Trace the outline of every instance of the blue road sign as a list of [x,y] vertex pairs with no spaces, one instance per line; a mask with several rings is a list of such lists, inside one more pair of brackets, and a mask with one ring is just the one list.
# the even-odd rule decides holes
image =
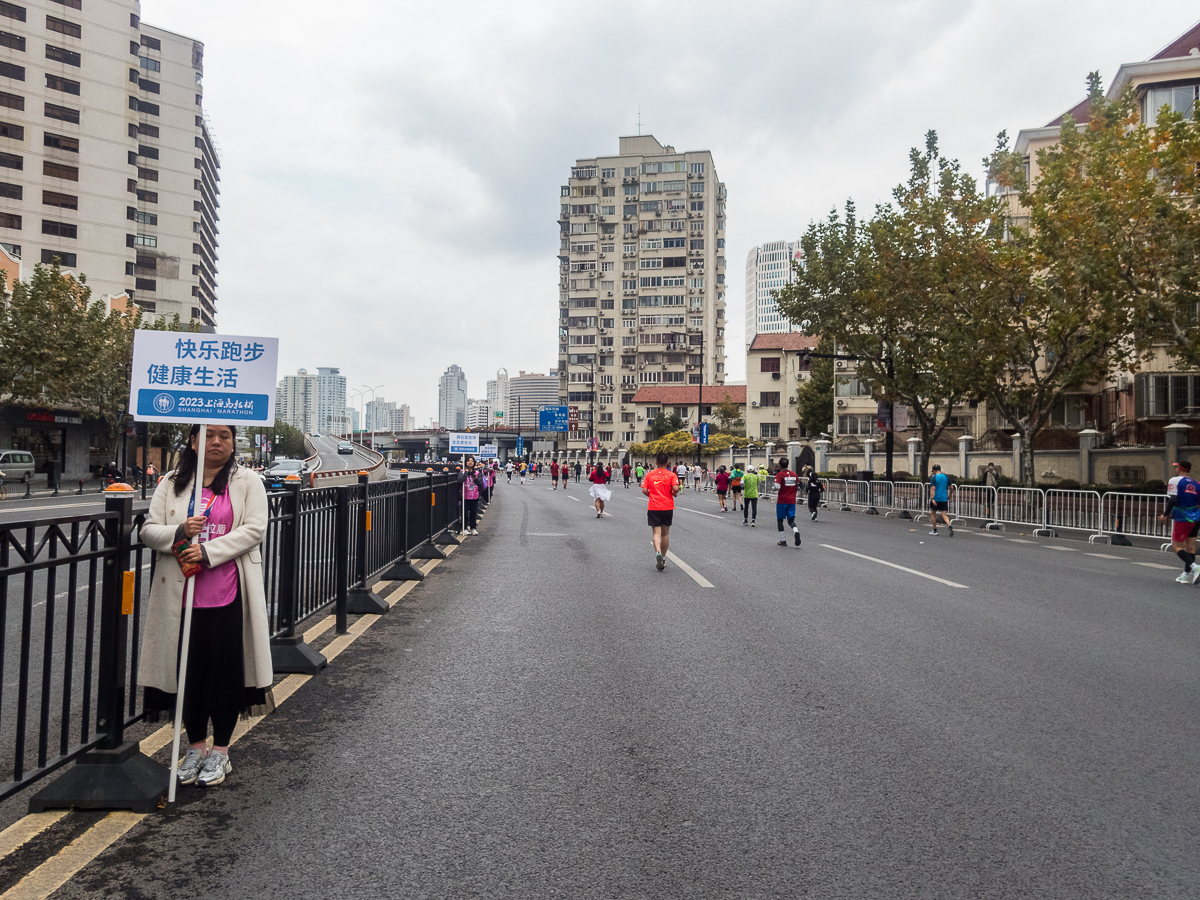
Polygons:
[[539,430],[547,432],[565,432],[569,430],[568,423],[569,408],[565,406],[542,406],[539,410]]
[[523,436],[519,435],[517,439],[516,450],[516,455],[519,457],[524,456],[524,445]]

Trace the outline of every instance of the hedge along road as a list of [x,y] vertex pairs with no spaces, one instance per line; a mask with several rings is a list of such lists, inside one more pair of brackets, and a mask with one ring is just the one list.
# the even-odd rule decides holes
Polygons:
[[1200,592],[1173,583],[1162,556],[1135,550],[1085,557],[1089,547],[956,530],[954,539],[891,520],[825,512],[817,523],[801,520],[803,547],[776,547],[771,504],[754,530],[742,526],[740,514],[717,515],[710,495],[684,494],[672,533],[672,552],[714,587],[706,589],[676,564],[656,573],[641,495],[617,487],[604,519],[541,483],[501,485],[479,531],[333,665],[234,747],[234,775],[211,793],[188,792],[179,808],[137,825],[54,896],[85,897],[116,888],[150,897],[201,891],[260,897],[396,896],[592,897],[941,896],[1194,896],[1200,853],[1191,835],[1198,798],[1197,646]]

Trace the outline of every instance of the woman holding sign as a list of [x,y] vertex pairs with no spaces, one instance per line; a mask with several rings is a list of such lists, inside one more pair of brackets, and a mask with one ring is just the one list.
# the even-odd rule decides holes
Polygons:
[[[203,458],[201,510],[193,509],[199,425],[192,425],[189,447],[182,452],[178,467],[158,484],[141,535],[145,544],[158,552],[146,616],[138,679],[145,688],[144,704],[151,718],[175,708],[181,638],[181,624],[187,578],[195,578],[194,605],[182,715],[190,746],[178,774],[179,784],[219,785],[232,770],[228,747],[239,716],[267,712],[273,675],[260,547],[269,517],[263,480],[235,462],[235,427],[208,424]],[[213,750],[208,751],[206,743],[210,721],[213,731]]]

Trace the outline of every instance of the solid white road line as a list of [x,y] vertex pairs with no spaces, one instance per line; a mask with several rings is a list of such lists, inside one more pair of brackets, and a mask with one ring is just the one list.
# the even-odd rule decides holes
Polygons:
[[1084,555],[1106,559],[1121,560],[1125,560],[1128,558],[1111,554],[1099,553],[1085,553]]
[[1071,548],[1056,546],[1052,546],[1048,545],[1045,549],[1058,551],[1063,552],[1081,552],[1075,548]]
[[668,551],[666,558],[672,561],[682,570],[687,574],[700,586],[706,588],[714,588],[714,585],[675,555],[674,551]]
[[569,500],[570,499],[576,502],[580,502],[577,498],[573,496],[569,496]]
[[949,586],[962,589],[970,589],[967,585],[960,584],[909,568],[887,561],[871,557],[852,551],[826,544],[821,544],[820,546],[896,569]]

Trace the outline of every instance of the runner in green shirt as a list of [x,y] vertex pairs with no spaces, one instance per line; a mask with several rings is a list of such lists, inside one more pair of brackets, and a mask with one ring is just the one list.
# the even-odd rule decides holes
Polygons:
[[757,511],[758,488],[760,477],[751,467],[742,476],[743,507],[744,515],[743,524],[754,528]]
[[640,462],[636,467],[635,472],[637,484],[640,486],[643,478],[645,474],[645,470],[642,464]]

